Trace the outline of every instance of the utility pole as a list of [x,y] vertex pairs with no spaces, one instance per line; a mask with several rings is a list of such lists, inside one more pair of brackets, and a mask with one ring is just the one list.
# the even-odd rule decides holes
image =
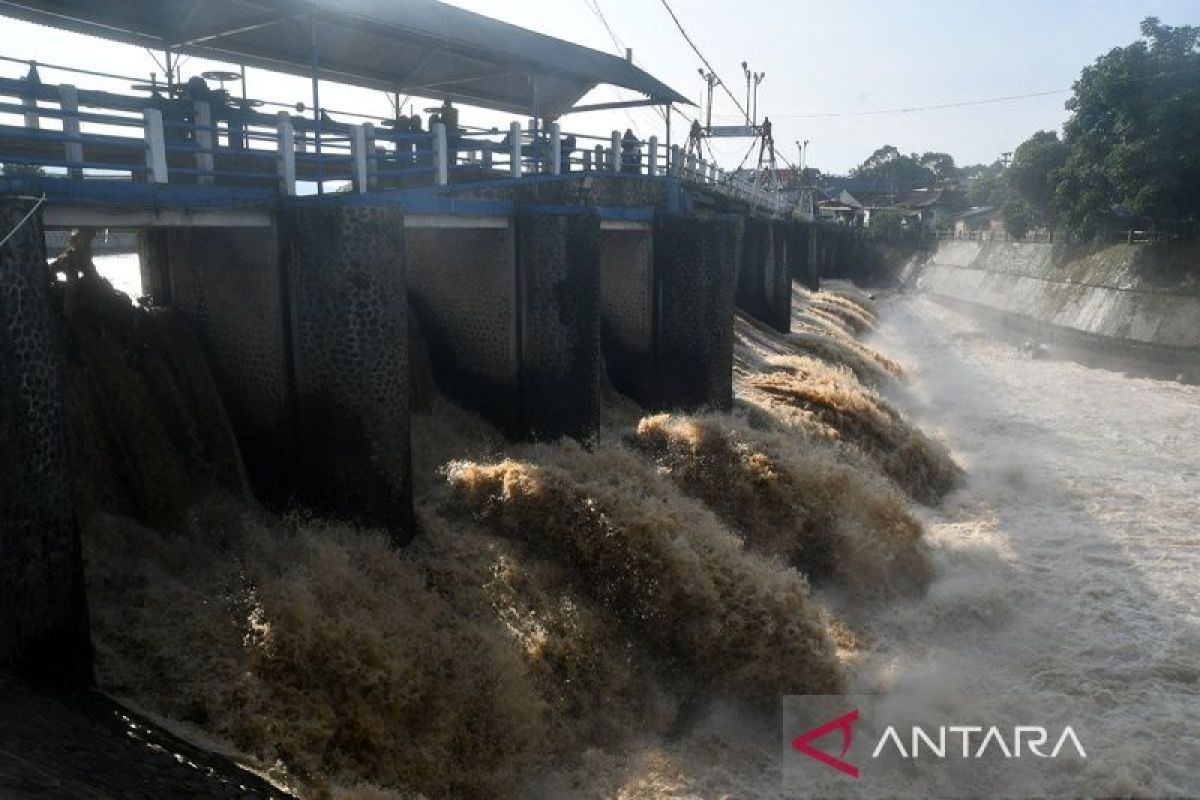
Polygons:
[[707,72],[702,68],[697,71],[705,81],[707,86],[707,129],[711,131],[712,125],[712,110],[713,98],[715,86],[721,83],[720,79],[715,73]]
[[746,81],[746,92],[745,119],[747,127],[752,126],[751,113],[751,83],[753,74],[749,68],[747,62],[743,61],[741,65],[743,69]]
[[754,89],[753,96],[753,106],[751,111],[752,125],[757,125],[757,101],[758,87],[765,77],[765,72],[758,73],[752,73]]

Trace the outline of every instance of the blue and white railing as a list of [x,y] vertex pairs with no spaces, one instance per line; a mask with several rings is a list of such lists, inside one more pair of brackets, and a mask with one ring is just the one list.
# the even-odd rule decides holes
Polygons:
[[454,129],[435,122],[430,131],[407,131],[383,124],[342,122],[322,116],[321,122],[285,111],[267,115],[234,98],[217,103],[167,98],[161,95],[133,96],[0,77],[0,163],[40,168],[78,180],[124,180],[149,183],[274,187],[284,195],[296,195],[298,183],[348,186],[359,193],[388,188],[583,173],[614,173],[679,179],[683,183],[781,215],[790,211],[782,195],[759,186],[743,174],[728,172],[676,147],[664,148],[656,137],[626,149],[618,132],[605,136],[564,133],[556,122],[541,131],[513,122],[507,130]]

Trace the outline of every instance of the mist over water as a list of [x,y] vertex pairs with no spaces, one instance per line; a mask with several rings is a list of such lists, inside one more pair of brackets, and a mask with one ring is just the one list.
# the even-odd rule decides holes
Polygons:
[[139,257],[137,253],[124,253],[94,257],[94,262],[98,272],[112,284],[113,288],[125,294],[133,301],[143,294],[141,280]]
[[[939,722],[999,726],[1010,739],[1013,725],[1043,725],[1055,735],[1068,723],[1081,733],[1089,757],[1081,767],[1037,761],[969,762],[967,772],[925,762],[888,784],[885,797],[960,796],[965,785],[973,796],[1049,796],[1200,796],[1200,586],[1200,390],[1174,382],[1136,378],[1066,362],[1037,360],[990,333],[981,323],[918,295],[900,295],[880,303],[881,324],[864,342],[905,364],[908,379],[885,390],[886,398],[925,431],[949,445],[968,477],[938,508],[918,507],[937,574],[924,596],[866,605],[819,590],[863,637],[867,648],[850,662],[849,693],[888,695],[879,706],[933,729]],[[651,750],[645,783],[627,797],[748,797],[845,796],[847,780],[833,771],[798,792],[781,790],[780,758],[797,757],[778,733],[726,709],[717,711],[683,741]]]
[[1174,382],[1135,378],[1065,362],[1036,360],[993,337],[975,321],[911,294],[886,301],[872,343],[912,366],[910,382],[890,398],[928,431],[940,433],[968,472],[968,484],[936,511],[922,511],[940,575],[920,602],[896,604],[867,623],[876,646],[857,672],[859,690],[1037,697],[1037,710],[1054,722],[1056,705],[1092,716],[1090,758],[1083,775],[1057,775],[1046,785],[1013,786],[1014,793],[1198,795],[1200,785],[1200,585],[1200,391]]

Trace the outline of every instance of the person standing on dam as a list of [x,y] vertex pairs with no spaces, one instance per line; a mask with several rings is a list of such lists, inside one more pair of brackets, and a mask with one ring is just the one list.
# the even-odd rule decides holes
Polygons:
[[631,129],[627,129],[621,140],[621,172],[629,174],[640,174],[642,161],[641,142],[635,135]]

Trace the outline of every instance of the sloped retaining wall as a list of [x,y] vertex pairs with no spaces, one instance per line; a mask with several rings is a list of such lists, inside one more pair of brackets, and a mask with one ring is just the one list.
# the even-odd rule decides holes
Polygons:
[[935,298],[972,307],[1001,318],[1005,323],[1066,343],[1097,347],[1119,354],[1190,365],[1200,360],[1200,285],[1189,284],[1181,276],[1199,271],[1187,264],[1195,248],[1180,245],[1165,247],[1120,244],[1101,247],[1057,244],[953,241],[941,243],[929,260],[906,276]]

